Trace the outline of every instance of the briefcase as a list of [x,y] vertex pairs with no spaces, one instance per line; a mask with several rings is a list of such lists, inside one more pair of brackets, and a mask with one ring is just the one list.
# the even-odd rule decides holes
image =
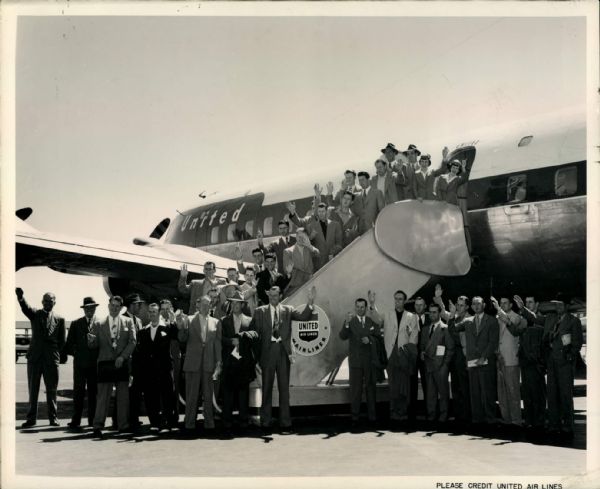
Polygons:
[[109,361],[102,361],[98,362],[97,382],[101,383],[104,382],[108,382],[112,383],[117,382],[127,382],[129,379],[129,373],[128,366],[127,362],[123,362],[122,368],[116,368],[114,359]]

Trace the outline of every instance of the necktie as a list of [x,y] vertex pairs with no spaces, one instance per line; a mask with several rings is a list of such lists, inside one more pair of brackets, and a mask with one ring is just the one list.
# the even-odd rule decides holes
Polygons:
[[422,316],[418,316],[419,323],[419,327],[421,331],[422,330],[424,326],[424,325],[423,321]]
[[201,321],[201,338],[203,343],[207,342],[206,341],[207,327],[208,322],[208,318],[204,318],[204,321]]
[[87,324],[88,332],[91,332],[91,319],[87,319]]
[[476,315],[475,319],[476,331],[478,335],[480,331],[480,316],[478,315]]
[[279,317],[277,308],[274,309],[273,329],[273,337],[275,338],[279,338]]
[[51,317],[49,313],[46,317],[47,329],[49,337],[54,331],[54,325],[52,321],[51,322]]
[[431,339],[434,329],[435,325],[430,325],[429,335],[429,339]]

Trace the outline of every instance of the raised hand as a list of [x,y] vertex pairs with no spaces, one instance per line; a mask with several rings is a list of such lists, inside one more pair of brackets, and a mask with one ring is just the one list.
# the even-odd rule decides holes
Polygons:
[[368,293],[368,301],[370,306],[373,307],[375,303],[376,297],[376,293],[369,290]]
[[348,328],[348,325],[354,316],[354,314],[348,311],[346,319],[346,324]]
[[441,298],[443,294],[443,290],[440,284],[436,284],[434,292],[434,296],[440,298]]
[[333,192],[334,186],[332,182],[328,182],[326,186],[327,194],[328,195],[332,194]]
[[454,316],[456,312],[456,307],[454,303],[450,300],[449,303],[449,312],[451,316]]
[[318,183],[315,183],[314,188],[313,186],[314,190],[316,196],[320,196],[322,192],[322,188],[320,187]]
[[494,308],[497,310],[499,309],[499,305],[498,302],[495,297],[491,296],[491,302]]
[[316,297],[316,288],[317,287],[313,286],[308,290],[308,300],[309,304],[313,304]]
[[257,231],[257,239],[260,241],[262,241],[263,237],[263,234],[261,230],[259,228]]
[[188,274],[188,270],[187,265],[186,263],[183,263],[180,268],[180,276],[183,278],[187,278]]
[[15,291],[16,295],[19,301],[20,300],[23,298],[24,294],[23,289],[21,288],[16,288]]
[[291,215],[295,215],[296,213],[296,206],[295,202],[287,202],[286,205],[286,207]]
[[519,295],[514,295],[514,297],[513,298],[517,306],[520,310],[524,308],[524,303],[522,299]]
[[243,261],[243,255],[240,243],[238,241],[238,243],[235,249],[235,255],[236,261]]
[[442,151],[443,162],[444,160],[446,162],[449,151],[447,146],[445,146]]

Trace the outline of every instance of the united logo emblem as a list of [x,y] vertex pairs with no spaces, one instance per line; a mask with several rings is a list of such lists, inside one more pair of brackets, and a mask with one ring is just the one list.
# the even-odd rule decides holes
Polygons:
[[[292,345],[296,353],[305,356],[312,356],[321,352],[326,346],[329,340],[331,330],[329,320],[323,309],[316,305],[313,305],[313,313],[310,319],[306,321],[292,321]],[[300,305],[296,310],[303,310],[306,305]]]

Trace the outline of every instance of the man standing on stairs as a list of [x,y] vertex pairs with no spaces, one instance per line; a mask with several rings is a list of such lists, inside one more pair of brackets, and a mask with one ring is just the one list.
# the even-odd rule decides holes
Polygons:
[[359,222],[359,233],[363,234],[373,227],[378,214],[383,209],[385,205],[383,193],[379,190],[371,186],[369,173],[362,171],[358,173],[358,180],[361,187],[361,190],[355,194],[355,199],[351,209],[358,216]]

